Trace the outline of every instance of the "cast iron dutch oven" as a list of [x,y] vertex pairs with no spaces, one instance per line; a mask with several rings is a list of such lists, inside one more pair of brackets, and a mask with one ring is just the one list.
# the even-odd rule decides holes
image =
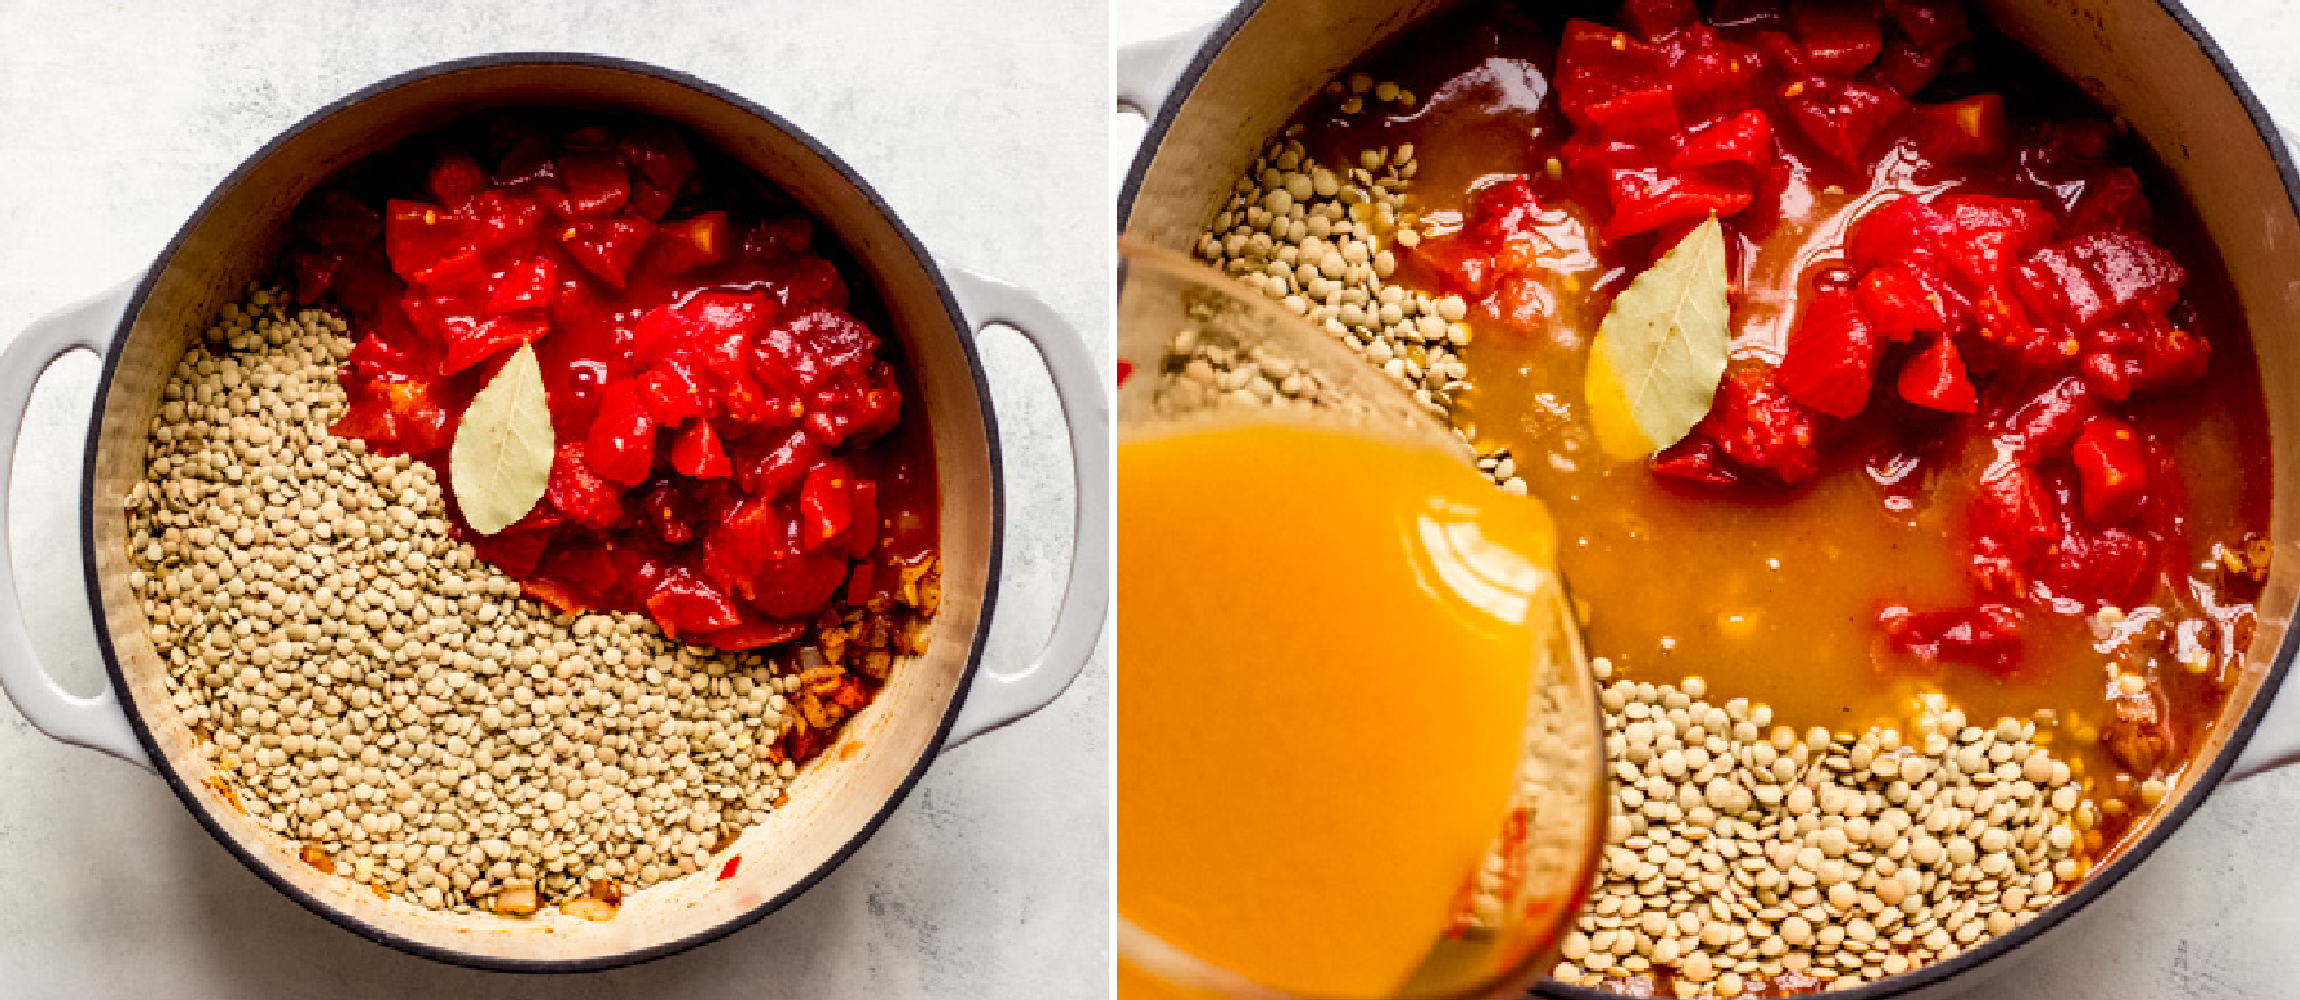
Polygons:
[[[2142,834],[2059,903],[2023,925],[1955,958],[1834,995],[1858,998],[1941,996],[1975,987],[2008,956],[2055,929],[2150,856],[2219,784],[2300,759],[2300,697],[2276,697],[2295,651],[2289,626],[2300,585],[2300,381],[2300,277],[2300,177],[2276,128],[2219,48],[2176,0],[1975,0],[1978,10],[2130,122],[2186,189],[2229,269],[2257,351],[2271,429],[2273,492],[2270,532],[2276,551],[2247,675],[2240,679],[2212,735]],[[1117,75],[1119,104],[1151,117],[1150,127],[1120,194],[1119,230],[1185,253],[1259,150],[1317,88],[1423,17],[1448,5],[1444,0],[1245,0],[1220,23],[1121,51]],[[1609,994],[1545,982],[1541,995],[1593,1000]]]
[[[585,55],[504,54],[443,63],[388,79],[307,117],[256,153],[221,183],[138,282],[35,323],[0,354],[0,496],[4,496],[29,394],[38,376],[57,355],[83,349],[102,355],[104,372],[87,435],[81,505],[86,580],[110,687],[92,699],[68,695],[42,669],[29,642],[6,553],[0,550],[0,682],[28,719],[53,738],[112,754],[157,772],[218,841],[281,892],[360,935],[424,956],[484,968],[525,971],[588,971],[652,959],[721,937],[776,909],[828,873],[872,834],[941,750],[1035,711],[1062,691],[1089,657],[1107,616],[1110,527],[1108,402],[1083,340],[1044,304],[1009,284],[941,267],[867,184],[821,144],[765,109],[689,76],[637,63]],[[431,912],[301,864],[287,841],[256,824],[201,782],[210,769],[171,703],[130,582],[123,495],[142,477],[147,429],[175,361],[218,309],[275,257],[294,205],[337,170],[395,143],[488,107],[602,107],[670,119],[786,190],[840,242],[875,289],[922,387],[907,416],[929,420],[940,479],[944,597],[926,655],[899,665],[889,683],[842,737],[842,752],[825,753],[793,783],[788,804],[729,848],[745,859],[732,879],[693,876],[636,893],[605,923],[546,913],[528,920]],[[1003,475],[991,400],[974,344],[975,333],[994,322],[1020,330],[1044,357],[1065,416],[1077,485],[1076,546],[1061,610],[1043,651],[1029,664],[978,664],[1002,565]]]

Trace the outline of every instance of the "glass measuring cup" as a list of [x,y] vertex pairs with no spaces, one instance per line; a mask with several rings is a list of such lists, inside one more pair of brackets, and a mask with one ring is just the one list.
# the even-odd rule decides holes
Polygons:
[[[1601,720],[1572,604],[1555,569],[1553,547],[1503,545],[1509,521],[1548,522],[1537,501],[1500,494],[1473,471],[1469,446],[1378,370],[1267,297],[1177,254],[1123,241],[1124,282],[1119,307],[1120,730],[1119,907],[1120,996],[1309,1000],[1476,999],[1509,995],[1546,969],[1583,899],[1600,848],[1606,803]],[[1319,685],[1355,683],[1344,657],[1314,664],[1286,663],[1291,650],[1379,649],[1396,638],[1382,615],[1313,616],[1276,602],[1218,555],[1189,552],[1187,532],[1169,538],[1140,528],[1257,518],[1330,576],[1330,553],[1368,540],[1319,532],[1380,532],[1397,519],[1327,516],[1366,497],[1305,496],[1290,514],[1257,490],[1331,470],[1271,471],[1289,458],[1312,453],[1380,466],[1353,470],[1369,497],[1403,477],[1431,477],[1439,489],[1398,534],[1415,567],[1408,584],[1463,603],[1514,658],[1486,704],[1415,703],[1405,692],[1361,706],[1372,715],[1408,703],[1421,715],[1459,711],[1463,733],[1508,725],[1510,741],[1478,744],[1510,759],[1463,761],[1460,771],[1499,766],[1507,800],[1489,813],[1458,809],[1434,784],[1403,782],[1381,813],[1303,813],[1306,829],[1292,851],[1270,830],[1271,802],[1317,802],[1318,720],[1285,716],[1304,705],[1362,709]],[[1428,899],[1379,881],[1389,869],[1430,881],[1429,857],[1335,856],[1335,845],[1384,821],[1397,823],[1395,844],[1450,841],[1413,836],[1419,814],[1433,826],[1484,821],[1482,847],[1458,867],[1451,905],[1432,917]],[[1192,711],[1190,698],[1161,688],[1183,677],[1273,708],[1271,729],[1228,745],[1245,762],[1172,780],[1198,746],[1169,736],[1193,725],[1217,741],[1257,719]],[[1443,720],[1418,728],[1418,751],[1434,765],[1459,751]],[[1255,440],[1292,442],[1269,463],[1240,462],[1235,448]],[[1255,624],[1247,645],[1264,655],[1225,662],[1242,620]],[[1307,747],[1301,774],[1262,743]],[[1181,818],[1208,805],[1266,821]],[[1322,880],[1300,892],[1261,880],[1313,873]],[[1210,830],[1243,831],[1225,852],[1208,850]],[[1166,604],[1196,606],[1200,619],[1161,617]],[[1206,558],[1206,573],[1171,572],[1183,558]],[[1478,670],[1465,661],[1427,663],[1422,670]],[[1371,588],[1393,566],[1366,563]],[[1241,878],[1192,880],[1199,867]],[[1273,674],[1306,680],[1290,689],[1267,680]],[[1334,581],[1311,578],[1293,584],[1310,591]],[[1145,787],[1175,793],[1145,800]],[[1264,782],[1241,791],[1222,782]]]

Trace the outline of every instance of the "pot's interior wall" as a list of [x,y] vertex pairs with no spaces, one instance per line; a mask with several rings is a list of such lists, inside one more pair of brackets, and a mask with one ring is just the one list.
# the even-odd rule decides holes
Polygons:
[[1214,217],[1234,183],[1261,151],[1263,146],[1317,90],[1370,51],[1428,13],[1446,5],[1447,0],[1266,0],[1245,22],[1189,94],[1145,173],[1124,230],[1172,249],[1188,252],[1200,229]]
[[[2198,211],[2231,274],[2257,354],[2271,432],[2274,490],[2269,532],[2277,547],[2270,578],[2260,601],[2260,628],[2251,649],[2252,670],[2239,679],[2212,741],[2195,759],[2204,760],[2221,751],[2263,682],[2300,598],[2300,513],[2286,484],[2300,482],[2300,437],[2287,432],[2300,417],[2300,280],[2300,227],[2268,147],[2223,77],[2185,30],[2157,3],[2092,0],[1988,1],[1982,5],[1993,21],[2080,84],[2133,126],[2175,176]],[[2192,767],[2181,793],[2198,792]]]
[[360,102],[292,137],[233,183],[191,229],[132,323],[100,422],[91,515],[105,628],[126,680],[128,706],[150,725],[168,766],[195,788],[211,772],[167,697],[164,665],[153,650],[129,577],[123,495],[143,474],[146,434],[168,375],[182,352],[281,246],[292,206],[334,171],[384,147],[482,108],[509,105],[603,106],[644,111],[680,122],[787,189],[840,238],[875,283],[922,384],[924,399],[906,401],[912,420],[923,410],[931,424],[941,480],[944,596],[927,655],[898,666],[894,681],[790,790],[790,804],[729,848],[743,859],[734,877],[720,882],[710,870],[631,896],[614,920],[598,923],[556,915],[523,920],[483,914],[455,917],[380,897],[346,879],[323,875],[294,859],[295,848],[203,788],[197,803],[253,857],[304,892],[384,931],[433,946],[510,959],[577,959],[673,942],[744,914],[831,862],[893,794],[932,742],[963,674],[991,572],[993,478],[982,408],[964,346],[929,272],[890,222],[826,160],[749,112],[679,84],[624,70],[590,66],[520,64],[468,69],[420,80]]

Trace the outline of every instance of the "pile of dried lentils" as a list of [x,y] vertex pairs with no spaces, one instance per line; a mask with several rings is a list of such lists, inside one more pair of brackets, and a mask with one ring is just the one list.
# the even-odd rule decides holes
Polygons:
[[545,906],[604,920],[625,893],[706,867],[737,833],[774,809],[797,768],[772,747],[783,727],[834,723],[810,687],[824,668],[678,646],[642,615],[555,615],[451,537],[441,488],[430,468],[325,432],[347,404],[334,372],[351,348],[343,321],[316,309],[290,313],[275,292],[254,290],[182,357],[151,426],[147,478],[126,497],[136,589],[176,708],[196,731],[227,795],[258,822],[301,846],[304,861],[427,908],[524,914]]

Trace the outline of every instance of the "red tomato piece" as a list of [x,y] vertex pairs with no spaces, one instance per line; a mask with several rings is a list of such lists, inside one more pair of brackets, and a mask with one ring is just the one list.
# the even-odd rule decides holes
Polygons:
[[817,256],[800,257],[793,265],[784,293],[783,304],[786,309],[795,310],[813,307],[825,307],[844,310],[849,305],[849,290],[835,266],[825,259]]
[[2083,234],[2054,247],[2074,257],[2105,292],[2108,312],[2137,311],[2160,315],[2178,300],[2186,279],[2185,269],[2166,251],[2142,235],[2124,228]]
[[383,235],[383,221],[373,208],[342,189],[328,188],[316,192],[300,205],[294,215],[294,223],[300,234],[324,248],[332,250],[348,250],[364,248],[377,242]]
[[2036,251],[2019,267],[2015,289],[2033,317],[2071,331],[2091,330],[2111,313],[2110,289],[2066,246],[2055,246]]
[[600,407],[588,432],[586,456],[591,467],[607,480],[632,486],[648,478],[653,469],[658,425],[650,413],[635,380],[624,380],[610,383],[602,393]]
[[1977,398],[1952,337],[1941,336],[1902,368],[1896,385],[1900,396],[1912,404],[1947,413],[1973,413],[1977,407]]
[[1724,39],[1708,24],[1696,24],[1679,35],[1683,52],[1668,72],[1681,113],[1689,120],[1704,120],[1750,108],[1755,102],[1761,72],[1760,61],[1753,47]]
[[721,210],[701,214],[683,221],[661,224],[657,240],[657,264],[664,272],[676,274],[725,260],[729,252],[730,229],[727,214]]
[[2099,406],[2094,394],[2082,379],[2067,376],[2035,397],[1992,422],[2000,439],[2006,441],[2024,462],[2040,463],[2060,458],[2086,422],[2099,413]]
[[657,538],[666,544],[675,546],[686,545],[694,540],[700,512],[693,497],[669,480],[655,480],[637,492],[636,507],[654,529]]
[[386,252],[395,270],[402,278],[415,282],[417,274],[427,272],[449,258],[473,248],[455,217],[437,206],[422,202],[393,200],[387,202],[384,225]]
[[1942,68],[1941,54],[1912,44],[1904,39],[1895,39],[1887,44],[1871,70],[1872,77],[1879,83],[1892,89],[1905,97],[1913,97],[1936,77]]
[[529,309],[548,309],[554,300],[558,285],[555,267],[548,258],[538,256],[525,259],[509,266],[495,276],[485,309],[489,315],[498,315]]
[[881,527],[878,511],[878,484],[871,480],[857,477],[849,496],[851,523],[846,535],[848,552],[857,559],[868,560],[878,543]]
[[615,144],[620,161],[640,178],[655,187],[675,194],[695,169],[695,160],[677,131],[660,125],[648,124],[632,129]]
[[795,215],[762,220],[752,226],[744,236],[741,253],[745,258],[762,262],[776,262],[807,253],[811,248],[814,223],[808,217]]
[[1866,408],[1884,343],[1861,310],[1856,294],[1844,289],[1816,292],[1791,336],[1778,374],[1780,385],[1791,398],[1819,413],[1848,419]]
[[1766,474],[1781,485],[1794,485],[1810,477],[1817,469],[1818,458],[1811,416],[1779,387],[1773,369],[1751,365],[1730,373],[1720,385],[1710,413],[1704,420],[1711,423],[1710,432],[1729,458],[1740,466]]
[[1705,433],[1707,427],[1701,427],[1685,439],[1656,455],[1652,463],[1652,470],[1656,475],[1707,486],[1729,485],[1741,480],[1721,447]]
[[1794,124],[1819,148],[1845,167],[1862,167],[1866,162],[1864,153],[1900,119],[1909,106],[1905,98],[1886,87],[1855,81],[1820,80],[1792,81],[1783,91],[1783,102]]
[[647,608],[659,623],[681,634],[700,633],[732,628],[742,623],[742,617],[728,596],[710,583],[682,567],[674,567],[667,572],[663,580],[646,600]]
[[1628,93],[1662,84],[1669,64],[1664,51],[1623,31],[1581,20],[1567,22],[1557,61],[1556,85],[1561,110],[1577,125],[1590,126],[1589,108]]
[[2016,606],[1989,602],[1971,608],[1916,612],[1904,606],[1889,606],[1880,611],[1878,620],[1892,646],[1924,663],[1957,662],[1978,666],[2000,675],[2010,674],[2018,664],[2025,614]]
[[1669,140],[1682,128],[1672,88],[1665,83],[1621,92],[1607,99],[1588,104],[1582,111],[1583,125],[1602,134],[1635,141]]
[[560,231],[559,239],[572,258],[587,271],[611,287],[620,290],[631,267],[638,259],[652,237],[655,226],[646,220],[616,218],[572,222]]
[[2085,181],[2083,191],[2070,212],[2064,228],[2068,233],[2079,234],[2105,230],[2126,230],[2138,233],[2148,231],[2151,219],[2151,210],[2136,173],[2127,167],[2115,166],[2095,174]]
[[808,473],[800,492],[801,536],[802,548],[810,552],[822,549],[838,539],[850,526],[852,519],[850,496],[854,479],[851,468],[840,458],[828,458],[814,466]]
[[1861,216],[1849,229],[1846,241],[1846,254],[1849,265],[1863,271],[1901,261],[1928,262],[1936,256],[1940,238],[1949,231],[1949,221],[1931,206],[1916,198],[1904,196],[1893,199]]
[[1932,51],[1941,51],[1968,40],[1970,33],[1961,0],[1884,0],[1883,8],[1906,37],[1914,44]]
[[570,520],[596,530],[607,530],[620,524],[624,516],[620,488],[599,477],[588,460],[583,442],[567,442],[557,448],[544,499]]
[[2125,521],[2137,514],[2145,500],[2148,474],[2142,439],[2130,425],[2114,417],[2100,416],[2088,421],[2073,443],[2071,457],[2079,477],[2079,493],[2086,516],[2098,525]]
[[469,154],[459,149],[450,149],[434,162],[428,174],[428,188],[435,201],[451,210],[460,210],[472,199],[490,186],[489,178]]
[[732,465],[709,419],[701,419],[682,431],[674,442],[671,454],[673,468],[683,475],[696,479],[725,478],[732,474]]
[[1775,157],[1771,120],[1760,110],[1747,110],[1686,137],[1669,164],[1671,170],[1683,172],[1705,167],[1734,165],[1746,168],[1754,176],[1764,171]]
[[636,380],[638,391],[649,414],[663,427],[676,427],[707,412],[708,404],[703,374],[684,351],[659,360]]
[[1899,260],[1871,270],[1860,282],[1858,293],[1862,311],[1880,337],[1894,343],[1906,342],[1919,333],[1955,334],[1969,328],[1971,321],[1970,307],[1962,295],[1926,265],[1910,260]]
[[1940,162],[1962,162],[1990,160],[2004,155],[2009,142],[2009,129],[2000,95],[1986,92],[1944,104],[1914,107],[1909,114],[1909,131],[1922,152]]
[[1489,252],[1498,252],[1508,243],[1531,234],[1537,225],[1538,207],[1529,184],[1521,177],[1511,177],[1501,182],[1488,185],[1476,191],[1468,229],[1472,240]]
[[1467,238],[1460,236],[1447,236],[1425,239],[1410,249],[1411,255],[1434,273],[1440,288],[1460,294],[1470,301],[1481,300],[1490,292],[1496,275],[1491,254],[1478,248]]
[[1697,13],[1691,0],[1623,0],[1617,19],[1646,40],[1651,41],[1694,24],[1697,19]]
[[2053,218],[2038,201],[1959,193],[1941,196],[1931,204],[1946,225],[1937,242],[1955,273],[1961,275],[1968,289],[1977,291],[1999,286],[2011,268],[2051,241]]
[[1731,217],[1749,206],[1755,197],[1750,182],[1725,176],[1727,172],[1713,168],[1685,173],[1657,175],[1652,171],[1619,172],[1611,198],[1613,214],[1603,228],[1606,239],[1615,240],[1679,223],[1700,221],[1713,213],[1721,218]]
[[614,214],[628,202],[631,190],[630,177],[623,164],[612,155],[596,152],[572,152],[559,157],[559,176],[568,200],[568,211],[578,218],[605,218]]
[[2207,369],[2211,351],[2208,341],[2146,314],[2130,324],[2112,324],[2087,335],[2078,368],[2086,383],[2102,396],[2121,402],[2136,392],[2178,387],[2201,377]]
[[771,443],[747,456],[747,460],[737,462],[735,471],[738,485],[756,496],[771,499],[784,496],[797,489],[806,472],[827,453],[801,429],[794,429],[778,440],[768,439]]
[[483,250],[492,253],[522,247],[532,241],[541,224],[544,212],[542,204],[533,198],[509,193],[497,187],[477,193],[460,213],[468,220],[473,239]]
[[1992,468],[1985,474],[1974,496],[1971,523],[1974,536],[1998,540],[2017,558],[2022,559],[2054,543],[2059,537],[2059,519],[2056,502],[2033,470],[2017,463],[2006,463]]
[[1874,61],[1882,48],[1882,38],[1876,15],[1867,5],[1817,0],[1799,0],[1792,7],[1790,20],[1798,38],[1804,47],[1807,63],[1814,71],[1827,76],[1843,78],[1854,75]]
[[449,373],[461,371],[522,343],[531,343],[550,333],[550,323],[539,314],[530,312],[492,317],[474,327],[452,334],[449,338],[447,355],[444,370]]
[[[804,622],[753,621],[746,618],[744,622],[728,628],[685,636],[686,641],[727,651],[743,651],[782,644],[799,638],[807,630]],[[732,876],[741,858],[735,857],[729,859],[722,868],[719,877],[723,880]]]

